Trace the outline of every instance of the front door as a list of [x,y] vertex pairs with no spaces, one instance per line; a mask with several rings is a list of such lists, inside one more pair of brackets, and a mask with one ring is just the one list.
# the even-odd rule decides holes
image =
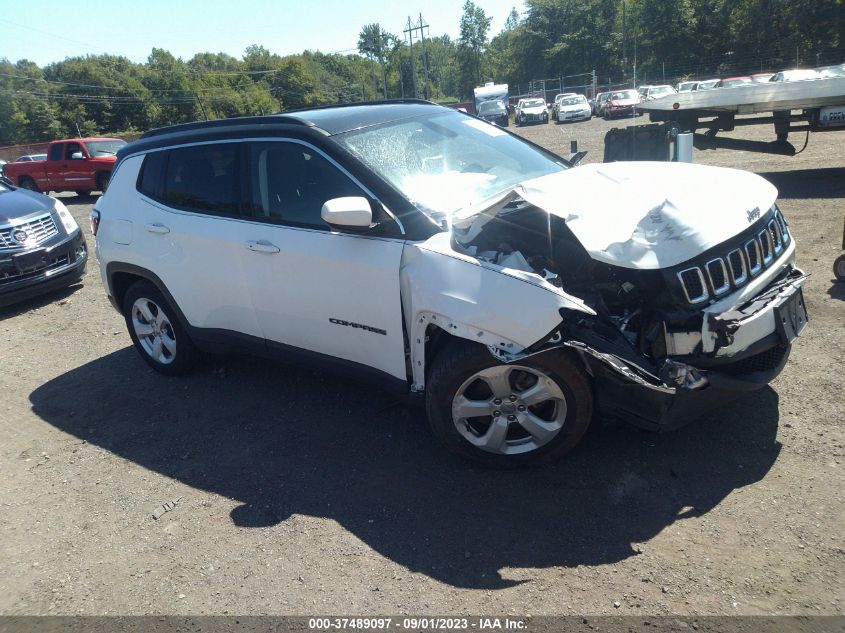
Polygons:
[[[367,366],[399,379],[406,379],[405,356],[399,281],[399,269],[404,242],[395,223],[367,191],[325,154],[308,144],[289,140],[250,143],[246,154],[255,222],[249,227],[248,247],[241,251],[245,279],[250,291],[258,322],[270,344],[277,343]],[[376,220],[390,226],[378,236],[372,232],[359,234],[334,231],[321,220],[321,207],[326,200],[346,196],[362,196],[371,199]],[[396,237],[387,237],[393,227]]]

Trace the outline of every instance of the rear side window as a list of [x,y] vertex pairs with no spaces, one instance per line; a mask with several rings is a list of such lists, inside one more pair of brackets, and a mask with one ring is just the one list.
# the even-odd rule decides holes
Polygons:
[[175,207],[217,215],[235,216],[240,214],[240,180],[238,167],[239,145],[234,143],[204,145],[175,149],[168,151],[161,199],[166,203]]
[[62,160],[62,153],[64,144],[60,143],[55,143],[50,146],[49,153],[49,160],[54,161],[58,161]]
[[153,152],[145,156],[141,169],[137,187],[140,192],[152,198],[160,199],[162,196],[162,183],[163,169],[166,163],[166,152]]

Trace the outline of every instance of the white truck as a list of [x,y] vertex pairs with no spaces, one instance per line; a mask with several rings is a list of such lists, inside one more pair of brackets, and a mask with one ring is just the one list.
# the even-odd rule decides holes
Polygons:
[[492,82],[488,82],[474,89],[474,104],[476,113],[480,113],[482,103],[499,101],[507,110],[508,104],[508,84],[495,84]]

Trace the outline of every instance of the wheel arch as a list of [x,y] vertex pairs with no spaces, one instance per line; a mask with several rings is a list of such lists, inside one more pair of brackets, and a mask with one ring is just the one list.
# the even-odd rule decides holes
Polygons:
[[139,266],[122,262],[109,262],[106,267],[106,277],[108,285],[108,292],[113,301],[115,307],[122,312],[124,299],[129,288],[138,281],[147,281],[156,287],[164,296],[177,315],[182,326],[186,329],[190,328],[190,324],[176,301],[163,281],[154,272]]

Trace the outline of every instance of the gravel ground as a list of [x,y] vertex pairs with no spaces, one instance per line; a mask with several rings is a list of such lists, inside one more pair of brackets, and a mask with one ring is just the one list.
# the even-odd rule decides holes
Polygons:
[[[811,322],[782,375],[769,387],[678,432],[656,436],[622,425],[596,424],[581,447],[567,459],[549,467],[518,472],[490,472],[450,457],[435,443],[420,412],[384,395],[311,368],[244,358],[219,358],[188,378],[165,378],[150,371],[131,349],[122,319],[107,303],[94,260],[81,286],[0,311],[0,614],[579,614],[843,614],[845,580],[842,361],[845,356],[845,286],[832,283],[831,266],[841,247],[845,182],[845,131],[814,135],[806,152],[792,158],[735,152],[696,152],[695,162],[739,167],[763,174],[780,188],[782,207],[799,245],[799,264],[812,273],[805,290]],[[558,152],[568,152],[570,138],[589,151],[587,162],[601,160],[604,134],[612,125],[596,119],[586,123],[529,127],[518,132]],[[83,227],[93,200],[62,196]],[[771,128],[756,127],[735,135],[769,140]],[[171,500],[177,504],[155,521],[153,511]]]

